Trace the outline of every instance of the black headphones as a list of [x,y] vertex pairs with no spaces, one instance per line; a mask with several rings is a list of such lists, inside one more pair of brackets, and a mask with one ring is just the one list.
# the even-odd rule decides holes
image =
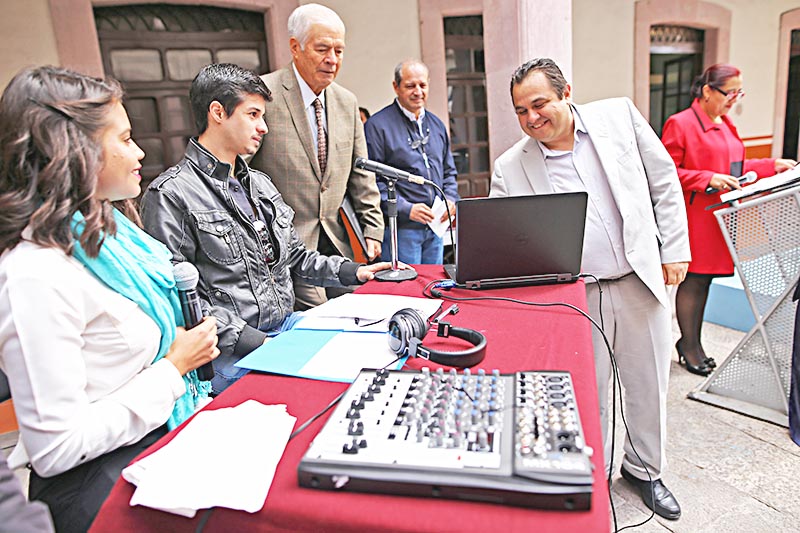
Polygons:
[[463,351],[447,352],[438,351],[423,346],[422,342],[428,331],[427,321],[414,309],[406,308],[398,311],[390,319],[388,325],[388,336],[390,348],[398,355],[426,358],[438,364],[461,368],[471,367],[480,363],[485,357],[486,339],[484,335],[477,331],[464,328],[453,327],[447,322],[437,321],[437,337],[447,337],[451,336],[465,340],[474,345],[472,348]]

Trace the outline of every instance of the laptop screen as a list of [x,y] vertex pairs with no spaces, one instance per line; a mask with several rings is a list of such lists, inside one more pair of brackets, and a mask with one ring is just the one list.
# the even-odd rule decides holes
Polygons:
[[573,282],[580,273],[587,202],[587,192],[568,193],[494,198],[476,198],[460,200],[457,204],[456,249],[456,281],[460,284],[467,284],[474,281],[556,275],[570,274]]

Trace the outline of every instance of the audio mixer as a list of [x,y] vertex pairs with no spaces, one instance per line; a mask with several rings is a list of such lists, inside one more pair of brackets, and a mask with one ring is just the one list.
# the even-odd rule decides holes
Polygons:
[[481,501],[536,508],[583,510],[590,508],[593,476],[591,460],[592,449],[585,444],[570,374],[562,371],[525,371],[508,374],[465,371],[461,372],[423,369],[419,371],[362,370],[304,456],[298,468],[300,486],[329,490],[389,493],[403,495]]

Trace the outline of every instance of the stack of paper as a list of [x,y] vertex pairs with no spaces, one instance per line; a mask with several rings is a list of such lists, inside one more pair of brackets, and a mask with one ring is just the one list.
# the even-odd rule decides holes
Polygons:
[[361,332],[386,332],[389,319],[398,311],[405,308],[415,309],[425,318],[429,317],[441,307],[442,301],[438,299],[433,299],[405,296],[378,294],[361,294],[351,293],[334,298],[319,306],[304,312],[303,317],[297,325],[297,329],[331,330]]
[[137,486],[129,505],[141,505],[192,518],[197,510],[213,507],[225,507],[254,513],[263,507],[278,463],[284,451],[296,419],[287,413],[285,405],[264,405],[254,400],[249,400],[235,407],[201,412],[167,445],[123,470],[122,477]]
[[786,185],[795,181],[800,181],[800,167],[796,167],[770,177],[761,179],[750,185],[741,188],[733,190],[721,195],[720,198],[723,202],[728,202],[732,201],[761,192],[767,191],[780,186]]
[[352,382],[363,368],[402,368],[406,358],[400,358],[390,349],[387,337],[388,323],[393,314],[404,308],[416,309],[422,317],[428,318],[441,307],[441,300],[381,294],[345,294],[308,311],[293,329],[281,333],[237,362],[235,366],[253,370],[327,381]]

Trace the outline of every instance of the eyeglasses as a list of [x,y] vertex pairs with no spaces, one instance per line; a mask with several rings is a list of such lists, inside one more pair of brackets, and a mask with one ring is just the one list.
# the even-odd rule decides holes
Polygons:
[[428,142],[430,137],[430,129],[428,129],[425,136],[419,139],[413,139],[409,138],[408,141],[411,148],[413,150],[419,149],[421,146],[425,146]]
[[726,97],[726,99],[730,101],[733,100],[737,100],[743,98],[746,94],[744,90],[742,89],[727,91],[727,92],[713,85],[708,85],[713,89]]

